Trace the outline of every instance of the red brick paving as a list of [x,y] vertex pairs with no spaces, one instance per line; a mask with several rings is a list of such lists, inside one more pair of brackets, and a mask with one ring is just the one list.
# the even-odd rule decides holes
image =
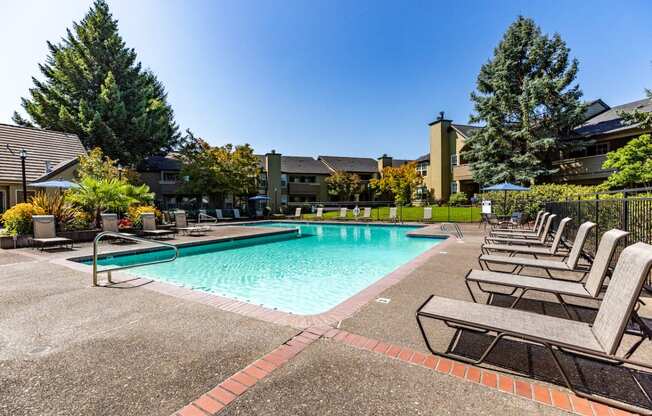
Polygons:
[[631,413],[588,400],[557,389],[551,389],[544,385],[531,383],[511,376],[448,359],[422,353],[408,348],[404,348],[337,329],[325,327],[311,327],[225,380],[213,389],[178,411],[173,416],[204,416],[217,414],[226,406],[276,369],[295,356],[313,342],[321,337],[333,339],[347,344],[359,349],[367,350],[441,373],[450,375],[469,382],[478,383],[488,388],[517,396],[576,414],[590,416],[631,416]]

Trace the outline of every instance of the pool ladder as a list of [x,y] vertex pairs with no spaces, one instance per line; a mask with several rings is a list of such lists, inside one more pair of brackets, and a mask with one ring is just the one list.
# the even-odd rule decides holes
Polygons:
[[[98,234],[93,241],[92,286],[98,286],[98,273],[107,273],[107,279],[108,283],[113,283],[111,273],[114,271],[123,270],[143,266],[171,262],[178,258],[178,247],[172,244],[133,236],[111,231],[105,231]],[[101,270],[98,270],[97,264],[98,258],[98,244],[103,238],[109,236],[115,237],[122,240],[129,240],[138,242],[153,243],[170,248],[174,250],[174,256],[168,259],[159,260],[148,262],[138,263],[130,265]]]
[[458,240],[463,240],[464,236],[460,226],[456,223],[452,223],[448,222],[446,223],[442,223],[440,226],[441,231],[449,233],[450,232],[449,227],[453,227],[453,231],[456,236]]

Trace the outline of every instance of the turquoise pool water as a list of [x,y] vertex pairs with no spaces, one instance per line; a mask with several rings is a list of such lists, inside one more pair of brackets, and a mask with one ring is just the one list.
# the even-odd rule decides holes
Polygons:
[[[290,234],[271,236],[181,248],[179,258],[174,262],[129,269],[130,274],[160,280],[296,314],[316,314],[325,312],[443,240],[432,238],[412,238],[405,235],[417,227],[376,226],[360,225],[299,224],[277,222],[251,225],[256,226],[298,228],[301,235]],[[100,260],[100,265],[108,268],[170,256],[170,251],[112,257]]]

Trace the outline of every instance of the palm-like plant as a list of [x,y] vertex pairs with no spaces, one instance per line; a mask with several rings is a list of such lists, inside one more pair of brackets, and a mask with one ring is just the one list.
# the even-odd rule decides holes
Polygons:
[[41,191],[29,199],[31,203],[34,207],[42,209],[45,214],[53,215],[55,218],[58,225],[62,226],[72,221],[75,217],[78,211],[67,201],[62,193],[48,193]]
[[140,186],[135,186],[117,179],[97,179],[90,177],[86,177],[80,181],[78,188],[71,189],[67,195],[67,200],[75,206],[80,208],[91,214],[97,227],[101,227],[100,220],[100,214],[105,211],[123,212],[132,204],[139,203],[145,203],[152,200],[153,196],[146,185]]

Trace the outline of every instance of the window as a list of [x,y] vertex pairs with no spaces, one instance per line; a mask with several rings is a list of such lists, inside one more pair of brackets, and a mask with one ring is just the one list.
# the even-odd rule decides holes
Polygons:
[[173,184],[177,182],[179,178],[178,172],[165,171],[161,171],[161,178],[160,183]]
[[287,205],[288,201],[288,195],[284,194],[282,195],[281,196],[281,204],[283,205]]
[[267,174],[265,173],[261,173],[259,177],[259,188],[264,189],[268,188],[267,187]]
[[[22,203],[23,201],[23,193],[22,189],[18,189],[17,191],[16,189],[16,202],[18,203]],[[36,191],[28,190],[27,193],[27,201],[36,194]]]
[[458,191],[458,189],[457,182],[453,181],[450,185],[450,190],[451,194],[457,193]]
[[451,167],[454,166],[458,165],[458,159],[457,154],[451,154],[450,159],[451,163]]
[[608,153],[609,151],[609,143],[597,143],[593,145],[588,147],[587,151],[587,155],[590,156],[602,155]]
[[0,213],[4,212],[6,209],[6,194],[4,190],[0,190]]
[[428,170],[428,163],[419,163],[416,168],[418,173],[422,176],[427,176]]
[[286,188],[288,183],[288,178],[287,174],[281,174],[281,186],[282,188]]

